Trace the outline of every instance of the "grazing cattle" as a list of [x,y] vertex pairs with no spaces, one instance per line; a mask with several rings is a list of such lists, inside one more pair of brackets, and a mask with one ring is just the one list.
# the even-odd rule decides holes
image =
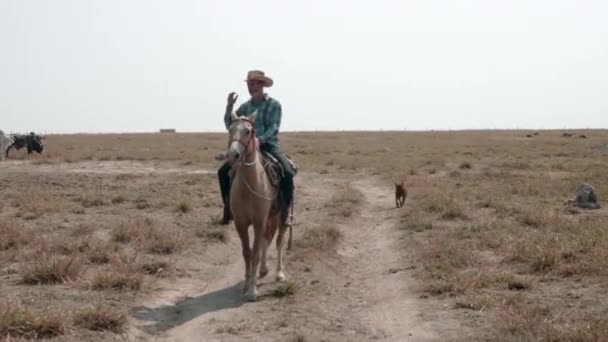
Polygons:
[[404,203],[407,196],[407,191],[405,187],[403,182],[399,183],[395,183],[395,199],[397,208],[402,207]]
[[0,160],[4,160],[5,158],[5,152],[9,147],[12,143],[12,139],[1,130],[0,131]]
[[25,147],[27,150],[28,154],[31,154],[33,150],[39,153],[42,153],[44,146],[43,141],[43,137],[42,137],[31,132],[29,135],[17,134],[13,135],[12,139],[12,143],[6,150],[6,155],[8,158],[9,150],[13,147],[18,150]]

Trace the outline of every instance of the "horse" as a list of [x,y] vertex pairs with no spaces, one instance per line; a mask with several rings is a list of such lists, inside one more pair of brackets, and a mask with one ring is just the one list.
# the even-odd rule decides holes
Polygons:
[[[283,257],[283,241],[287,226],[280,218],[285,209],[282,200],[278,187],[273,183],[263,164],[264,161],[255,132],[255,119],[259,112],[256,111],[249,116],[238,116],[233,112],[231,116],[232,120],[228,129],[229,133],[228,150],[226,154],[228,161],[232,166],[231,171],[230,207],[233,217],[233,221],[242,245],[242,253],[245,265],[245,284],[244,289],[246,301],[256,301],[258,296],[256,275],[261,262],[259,273],[261,279],[269,273],[266,261],[267,250],[278,229],[278,234],[276,242],[277,256],[276,281],[282,281],[286,279]],[[250,246],[249,235],[249,228],[252,224],[254,232],[253,250]]]

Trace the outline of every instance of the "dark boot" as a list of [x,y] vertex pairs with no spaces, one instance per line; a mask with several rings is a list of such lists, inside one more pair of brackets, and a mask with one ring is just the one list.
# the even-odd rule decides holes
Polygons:
[[281,213],[281,220],[284,224],[288,224],[289,214],[293,199],[294,189],[293,177],[287,172],[284,177],[281,181],[281,191],[283,202]]
[[229,173],[230,167],[226,162],[218,171],[218,176],[223,205],[224,205],[222,218],[219,223],[223,225],[228,225],[233,218],[230,209],[230,180]]

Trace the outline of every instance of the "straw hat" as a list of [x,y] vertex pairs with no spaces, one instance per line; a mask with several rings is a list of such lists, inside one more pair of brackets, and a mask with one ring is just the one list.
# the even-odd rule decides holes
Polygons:
[[253,70],[248,72],[246,81],[256,80],[265,82],[264,83],[264,87],[270,87],[273,85],[273,81],[271,78],[267,77],[263,71],[257,70]]

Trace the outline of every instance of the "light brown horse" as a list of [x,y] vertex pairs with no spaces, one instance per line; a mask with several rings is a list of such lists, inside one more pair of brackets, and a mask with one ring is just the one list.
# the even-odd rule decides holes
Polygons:
[[[258,111],[247,117],[239,117],[232,112],[232,121],[229,129],[229,147],[226,155],[231,166],[231,175],[230,206],[235,226],[242,244],[242,252],[245,264],[245,298],[250,301],[257,301],[257,271],[261,261],[260,277],[264,277],[268,272],[266,257],[268,247],[271,243],[278,228],[278,234],[276,243],[277,253],[277,261],[276,278],[279,282],[285,279],[283,260],[283,240],[287,225],[280,224],[281,200],[279,189],[272,183],[264,167],[258,141],[256,137],[254,123]],[[253,250],[250,246],[249,228],[252,224],[254,229]]]

